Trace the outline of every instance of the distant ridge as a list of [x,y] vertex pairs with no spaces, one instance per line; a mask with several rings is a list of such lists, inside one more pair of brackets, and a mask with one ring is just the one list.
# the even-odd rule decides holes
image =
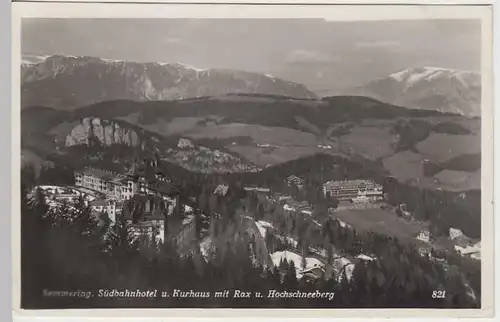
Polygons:
[[104,101],[124,99],[138,101],[188,99],[229,94],[244,95],[264,95],[288,97],[296,99],[314,99],[318,97],[303,85],[287,81],[268,75],[235,70],[217,69],[200,69],[179,63],[141,63],[97,58],[97,57],[53,55],[45,57],[27,56],[21,65],[22,106],[43,105],[61,109],[71,109]]
[[402,106],[413,109],[424,109],[457,114],[472,117],[481,115],[481,78],[480,73],[435,67],[416,67],[399,71],[382,78],[377,79],[356,87],[347,93],[353,95],[367,96],[390,104]]

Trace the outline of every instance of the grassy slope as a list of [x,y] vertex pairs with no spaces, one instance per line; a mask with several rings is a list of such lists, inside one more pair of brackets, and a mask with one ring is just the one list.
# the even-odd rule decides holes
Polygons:
[[334,213],[335,217],[351,225],[360,231],[372,231],[390,236],[395,236],[402,241],[423,246],[426,244],[415,238],[421,229],[427,225],[420,222],[409,222],[397,216],[392,212],[381,209],[371,209],[367,210],[363,209],[353,209],[351,210],[341,210]]

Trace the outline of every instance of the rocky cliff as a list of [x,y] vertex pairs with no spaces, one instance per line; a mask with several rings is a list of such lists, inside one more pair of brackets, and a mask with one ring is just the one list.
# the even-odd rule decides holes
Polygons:
[[198,145],[187,139],[181,138],[177,146],[168,138],[148,132],[127,122],[91,117],[86,117],[76,122],[63,124],[52,131],[56,136],[55,142],[59,148],[63,147],[67,148],[76,146],[99,147],[124,146],[139,149],[144,152],[157,154],[165,160],[179,165],[191,171],[205,173],[224,173],[258,171],[258,167],[241,158],[219,150],[213,150],[204,146]]
[[92,118],[83,118],[80,124],[76,125],[66,137],[65,142],[65,146],[68,147],[78,145],[87,145],[92,141],[100,143],[102,145],[109,146],[115,144],[120,144],[132,147],[136,147],[140,145],[141,141],[138,134],[135,130],[125,127],[120,126],[118,123],[110,120],[103,120],[99,118]]

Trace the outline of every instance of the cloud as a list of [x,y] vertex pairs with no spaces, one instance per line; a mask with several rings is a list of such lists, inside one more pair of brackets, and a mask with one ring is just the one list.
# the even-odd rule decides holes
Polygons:
[[383,48],[396,47],[400,46],[400,43],[396,41],[366,41],[362,42],[358,42],[354,45],[359,48]]
[[293,51],[289,53],[288,54],[286,58],[286,62],[291,63],[307,63],[324,62],[328,62],[332,60],[329,57],[324,54],[319,52],[301,49],[298,49]]

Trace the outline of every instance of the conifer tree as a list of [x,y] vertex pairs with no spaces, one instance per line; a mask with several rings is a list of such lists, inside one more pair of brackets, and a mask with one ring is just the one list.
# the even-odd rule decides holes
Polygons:
[[112,257],[122,260],[130,259],[137,253],[139,242],[135,234],[123,216],[120,216],[118,220],[111,226],[108,232],[105,237],[105,241],[104,250]]
[[286,290],[294,290],[298,288],[297,274],[294,262],[290,260],[285,276],[284,275],[283,285]]

